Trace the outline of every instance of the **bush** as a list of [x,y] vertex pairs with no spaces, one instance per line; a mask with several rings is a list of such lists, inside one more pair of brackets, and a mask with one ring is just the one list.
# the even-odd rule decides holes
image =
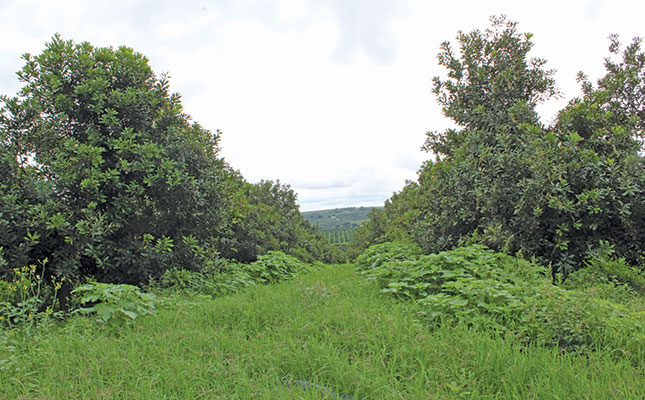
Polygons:
[[527,298],[527,303],[523,308],[521,322],[517,325],[518,333],[524,343],[535,343],[541,345],[550,345],[577,350],[592,343],[592,335],[601,323],[591,308],[592,304],[591,299],[586,296],[576,295],[572,292],[549,285],[543,285],[536,295]]
[[356,258],[355,263],[356,268],[360,271],[367,271],[377,269],[389,262],[399,261],[414,260],[422,255],[421,249],[415,243],[407,242],[388,242],[371,246]]
[[234,260],[219,259],[218,261],[203,269],[199,272],[176,268],[168,270],[150,287],[154,289],[164,289],[173,291],[186,292],[207,295],[215,297],[233,293],[245,287],[253,285],[256,283],[249,273],[247,265],[239,263]]
[[259,256],[258,260],[248,265],[248,270],[251,277],[259,283],[272,283],[291,279],[297,273],[307,269],[307,265],[298,259],[278,251],[271,251],[266,254]]
[[112,284],[95,282],[91,282],[80,286],[73,290],[72,293],[78,295],[81,304],[87,306],[77,311],[86,314],[96,314],[98,321],[117,327],[133,323],[139,316],[153,314],[156,312],[155,305],[155,295],[143,292],[136,286],[125,284]]
[[252,285],[273,283],[290,279],[297,273],[315,269],[321,269],[325,265],[321,263],[305,264],[296,258],[278,251],[272,251],[260,256],[257,261],[250,264],[243,264],[234,260],[220,259],[198,272],[174,268],[166,271],[153,287],[156,288],[176,291],[196,293],[212,296],[220,296],[230,294]]
[[607,243],[603,243],[600,249],[585,264],[585,268],[573,272],[563,281],[563,287],[572,290],[584,291],[590,296],[621,303],[633,302],[645,293],[645,279],[640,270],[628,264],[624,258],[619,258],[614,255],[613,247]]
[[190,289],[195,291],[199,291],[199,289],[203,284],[204,276],[199,272],[187,270],[174,267],[174,268],[165,271],[163,275],[159,279],[159,286],[163,288],[181,290],[185,290]]
[[528,297],[519,323],[513,328],[522,342],[543,345],[556,346],[563,350],[581,352],[589,349],[610,348],[622,357],[628,357],[640,365],[644,359],[645,351],[645,331],[643,331],[643,322],[645,315],[643,311],[631,310],[620,304],[590,296],[587,292],[567,290],[556,286],[546,284],[541,286],[535,296]]
[[590,292],[554,286],[546,269],[524,260],[490,250],[481,245],[473,245],[435,254],[419,256],[413,251],[406,257],[399,244],[386,243],[370,247],[360,258],[365,276],[376,281],[383,292],[422,304],[425,309],[420,313],[428,318],[431,324],[440,324],[451,320],[484,327],[509,336],[522,343],[555,346],[567,351],[585,351],[589,349],[608,348],[638,364],[642,363],[645,346],[643,323],[645,312],[642,307],[630,307],[592,296]]
[[586,263],[586,268],[575,272],[569,276],[565,282],[569,287],[584,287],[599,283],[610,283],[616,286],[626,286],[641,295],[645,295],[645,279],[641,271],[634,267],[628,264],[624,258],[608,257],[594,257]]
[[[522,310],[524,298],[534,292],[528,282],[544,280],[543,270],[534,265],[522,260],[490,250],[481,245],[474,245],[408,260],[394,259],[377,263],[390,254],[391,246],[376,245],[372,247],[370,252],[374,267],[366,271],[367,275],[376,280],[383,291],[399,297],[416,300],[428,307],[427,315],[433,320],[451,315],[463,319],[478,319],[485,314],[490,321],[503,323],[510,319],[518,317]],[[377,257],[378,246],[386,250],[382,257]],[[403,253],[398,253],[398,257],[404,257]]]

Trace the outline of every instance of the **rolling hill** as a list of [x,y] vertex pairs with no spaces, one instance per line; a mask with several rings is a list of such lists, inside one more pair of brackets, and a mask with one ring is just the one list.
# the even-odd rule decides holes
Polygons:
[[378,207],[348,207],[346,208],[341,208],[313,211],[303,212],[301,213],[305,219],[314,225],[317,225],[323,232],[340,229],[350,229],[358,227],[364,222],[368,220],[368,215],[371,210]]

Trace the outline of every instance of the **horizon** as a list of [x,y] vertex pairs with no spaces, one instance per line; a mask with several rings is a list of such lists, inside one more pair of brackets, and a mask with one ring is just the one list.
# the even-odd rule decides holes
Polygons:
[[306,211],[300,210],[301,213],[310,213],[314,212],[331,211],[341,210],[359,208],[357,209],[366,208],[383,208],[383,206],[349,206],[345,207],[338,207],[323,209],[310,210]]

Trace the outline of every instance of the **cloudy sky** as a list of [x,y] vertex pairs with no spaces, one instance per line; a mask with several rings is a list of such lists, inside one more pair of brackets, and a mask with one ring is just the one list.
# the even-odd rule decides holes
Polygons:
[[574,76],[581,69],[594,80],[602,76],[609,34],[618,32],[626,43],[634,36],[645,36],[645,3],[640,0],[544,0],[540,2],[480,0],[454,1],[392,0],[222,0],[204,1],[126,0],[62,1],[0,0],[0,93],[12,95],[21,87],[14,74],[22,67],[21,53],[38,54],[55,32],[77,42],[88,41],[97,46],[129,46],[147,56],[156,73],[169,72],[172,90],[182,94],[185,111],[207,129],[223,131],[222,155],[251,182],[268,179],[289,183],[297,193],[302,211],[348,206],[378,205],[402,188],[406,179],[414,179],[422,161],[431,156],[420,151],[427,131],[449,128],[431,92],[431,77],[443,74],[435,59],[441,42],[453,39],[459,30],[486,29],[490,15],[504,14],[520,23],[519,30],[534,33],[534,56],[547,58],[549,67],[558,70],[556,78],[565,98],[540,107],[544,123],[548,123],[557,109],[579,92]]

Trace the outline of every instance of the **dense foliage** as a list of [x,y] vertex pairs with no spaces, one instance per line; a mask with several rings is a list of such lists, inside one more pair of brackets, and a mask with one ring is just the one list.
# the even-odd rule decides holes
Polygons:
[[552,70],[545,69],[545,60],[528,58],[532,45],[530,34],[519,34],[516,23],[493,17],[491,29],[458,34],[459,52],[455,53],[447,42],[440,48],[439,63],[447,69],[447,78],[435,78],[434,92],[446,115],[456,123],[458,128],[428,133],[425,148],[438,156],[420,167],[418,182],[412,182],[387,202],[383,210],[374,213],[372,220],[364,225],[355,238],[371,243],[412,238],[428,253],[451,249],[465,243],[479,242],[497,250],[533,256],[543,265],[552,265],[554,272],[568,273],[581,267],[607,243],[614,248],[616,255],[635,265],[642,264],[645,253],[645,160],[642,154],[642,108],[645,92],[645,58],[638,39],[624,50],[613,36],[610,51],[612,55],[606,62],[607,73],[595,88],[581,76],[583,95],[569,103],[551,127],[541,125],[535,108],[540,102],[557,94]]
[[401,241],[399,242],[387,242],[371,246],[358,256],[355,261],[355,265],[358,270],[363,272],[381,268],[384,264],[392,262],[399,262],[415,260],[422,256],[422,251],[416,244],[408,242]]
[[217,235],[224,222],[225,186],[223,161],[217,157],[219,134],[211,134],[189,120],[182,112],[179,96],[168,93],[168,82],[163,78],[157,79],[143,56],[125,47],[117,49],[95,48],[87,43],[78,44],[55,37],[38,57],[25,56],[26,65],[18,75],[25,84],[17,98],[5,99],[2,120],[4,175],[10,178],[3,188],[3,239],[4,259],[11,265],[22,265],[47,257],[51,273],[73,279],[89,274],[103,281],[143,282],[149,275],[155,275],[167,265],[199,265],[211,238]]
[[[0,98],[0,328],[0,381],[0,397],[104,397],[153,398],[173,392],[186,399],[207,396],[250,398],[330,397],[339,398],[500,398],[569,398],[577,396],[632,399],[641,394],[645,341],[645,280],[642,269],[645,235],[642,103],[645,92],[645,56],[637,39],[623,51],[615,36],[609,51],[621,60],[607,59],[607,74],[595,87],[581,75],[583,94],[561,111],[553,127],[540,125],[535,105],[556,93],[552,70],[544,70],[544,60],[528,60],[531,35],[518,35],[515,23],[494,17],[491,30],[459,35],[460,55],[456,57],[448,43],[443,44],[439,63],[448,69],[448,78],[435,80],[435,94],[459,128],[429,135],[425,147],[438,156],[421,167],[418,182],[409,182],[382,207],[370,210],[370,219],[354,233],[350,250],[356,257],[355,266],[328,266],[312,260],[335,261],[342,255],[299,212],[294,191],[277,181],[248,182],[218,155],[219,132],[214,135],[191,122],[165,80],[155,78],[144,57],[125,47],[116,50],[54,39],[39,57],[24,56],[27,63],[19,75],[25,85],[16,98]],[[57,307],[68,291],[77,315],[61,326],[52,322],[66,314]],[[146,284],[148,292],[125,282]],[[542,265],[553,265],[551,275]]]
[[257,260],[249,264],[243,264],[230,260],[220,260],[216,268],[211,268],[200,271],[193,271],[182,269],[168,269],[153,287],[162,290],[204,294],[211,296],[219,296],[233,293],[250,286],[274,283],[291,279],[297,274],[318,269],[323,265],[319,263],[307,264],[296,258],[279,251],[271,251],[259,256]]
[[[590,281],[583,286],[570,285],[568,290],[552,285],[543,268],[522,259],[495,252],[481,245],[474,245],[423,256],[414,245],[399,242],[374,245],[356,259],[356,266],[368,279],[375,280],[382,291],[404,299],[416,302],[423,306],[421,313],[434,323],[459,322],[485,327],[518,342],[560,347],[564,350],[578,351],[605,348],[620,352],[638,364],[642,364],[644,336],[641,323],[644,313],[641,299],[637,293],[619,286]],[[630,270],[624,265],[612,268],[612,272],[620,276],[630,275]],[[599,288],[614,295],[610,300],[597,295]],[[597,267],[596,276],[608,277],[601,267]]]
[[303,219],[299,212],[295,194],[287,185],[266,181],[255,184],[248,183],[219,156],[219,132],[211,133],[192,121],[183,111],[179,95],[170,93],[166,76],[156,77],[145,57],[129,48],[97,48],[88,43],[77,44],[55,36],[39,56],[24,55],[25,65],[18,75],[24,85],[16,97],[1,96],[0,101],[0,275],[9,280],[12,268],[33,265],[47,260],[45,276],[67,277],[62,289],[64,299],[71,289],[70,283],[90,276],[102,282],[141,284],[171,268],[200,270],[215,262],[220,255],[250,263],[269,250],[281,250],[307,261],[318,259],[333,261],[336,253],[320,233]]
[[233,258],[241,262],[252,262],[260,255],[272,250],[285,252],[308,262],[318,260],[333,262],[340,258],[339,252],[332,247],[320,231],[304,219],[298,210],[296,195],[289,185],[263,180],[255,184],[250,184],[238,176],[236,180],[239,190],[235,193],[228,232],[219,239],[221,255],[227,258]]
[[422,210],[422,206],[419,195],[419,185],[415,182],[407,182],[403,190],[393,194],[391,198],[386,201],[383,208],[375,208],[370,211],[368,220],[358,227],[349,244],[349,255],[352,260],[364,252],[369,245],[393,241],[411,241],[413,237],[414,223]]

